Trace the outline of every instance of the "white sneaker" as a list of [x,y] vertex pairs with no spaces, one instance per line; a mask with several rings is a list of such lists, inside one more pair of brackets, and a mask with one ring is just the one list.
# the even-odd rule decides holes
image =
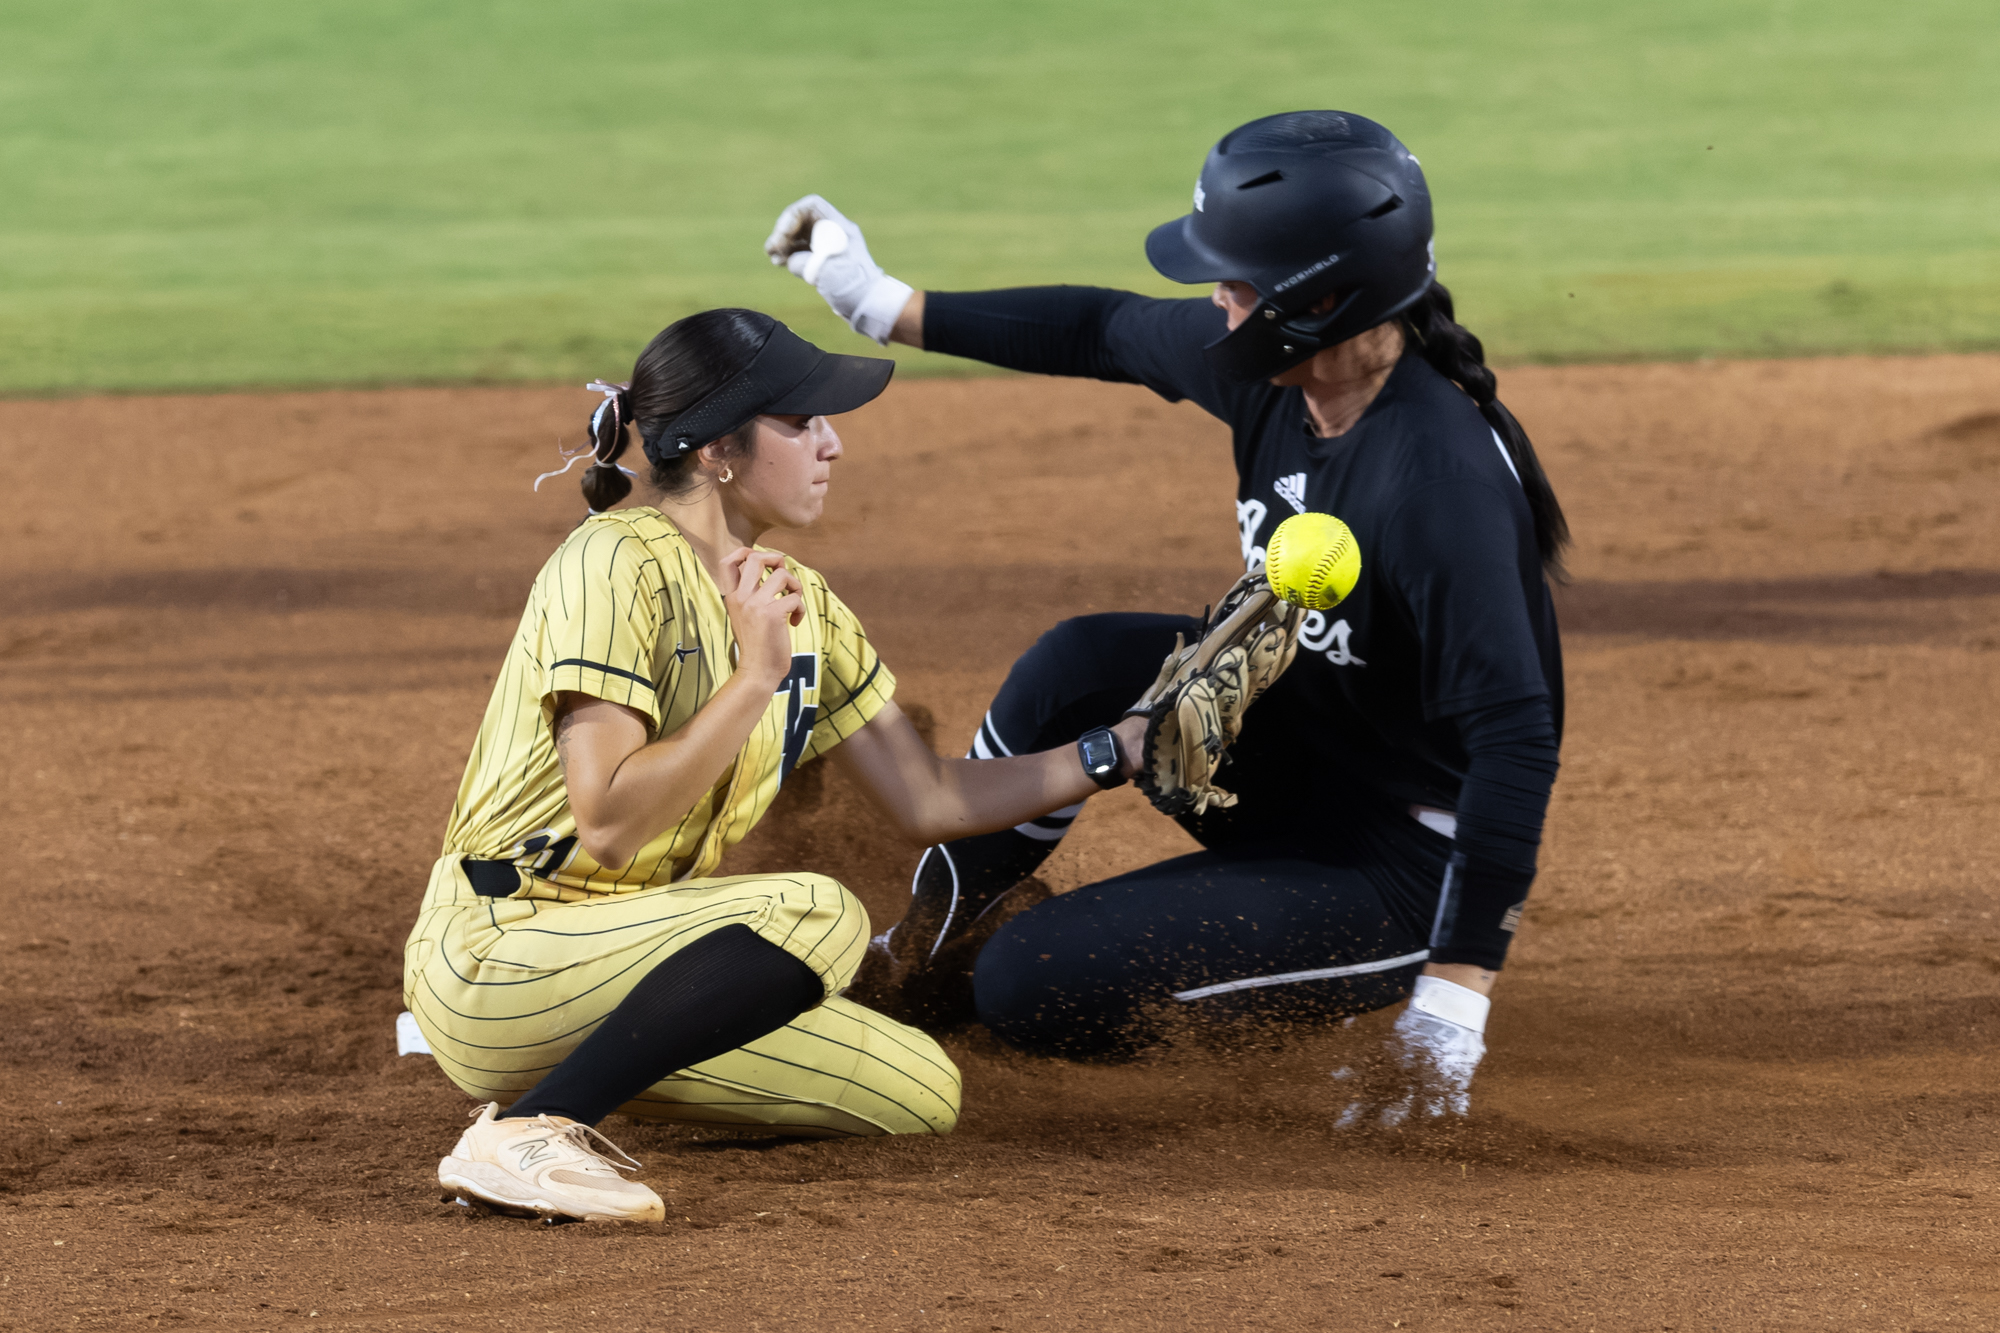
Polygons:
[[531,1118],[497,1119],[499,1104],[491,1102],[475,1114],[475,1123],[464,1132],[452,1153],[440,1162],[439,1182],[465,1202],[478,1202],[507,1213],[586,1220],[659,1221],[665,1216],[663,1202],[651,1188],[618,1175],[621,1170],[639,1170],[639,1164],[590,1127],[562,1117],[544,1115]]

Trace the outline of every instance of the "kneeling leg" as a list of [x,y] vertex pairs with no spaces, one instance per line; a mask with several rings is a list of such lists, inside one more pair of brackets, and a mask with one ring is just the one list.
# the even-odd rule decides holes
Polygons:
[[672,1072],[705,1062],[781,1028],[822,1001],[825,983],[803,961],[739,923],[713,930],[672,953],[638,981],[595,1030],[525,1095],[501,1114],[501,1118],[528,1118],[549,1113],[591,1126]]
[[[1118,613],[1080,617],[1058,623],[1016,661],[976,734],[968,758],[985,759],[1040,751],[1075,742],[1087,730],[1115,722],[1152,682],[1177,633],[1188,631],[1197,623],[1184,616]],[[925,851],[913,876],[911,905],[903,921],[883,936],[883,943],[902,967],[920,971],[943,960],[942,955],[1005,893],[1034,872],[1057,847],[1082,807],[1081,803],[1009,829],[933,846]],[[936,1006],[917,1004],[930,1018],[950,1018]],[[971,960],[956,960],[961,972]]]
[[1355,869],[1289,857],[1204,851],[1149,867],[1056,897],[1013,918],[986,944],[977,961],[974,983],[979,1018],[1008,1044],[1033,1053],[1089,1060],[1121,1060],[1164,1038],[1176,1013],[1205,1022],[1291,1021],[1335,1017],[1382,1008],[1406,997],[1427,956],[1426,923]]

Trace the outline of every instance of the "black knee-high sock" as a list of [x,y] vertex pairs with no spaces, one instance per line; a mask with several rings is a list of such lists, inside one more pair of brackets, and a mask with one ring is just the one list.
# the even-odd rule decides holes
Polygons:
[[739,923],[709,933],[668,957],[642,978],[587,1039],[502,1116],[507,1119],[552,1114],[593,1125],[661,1078],[740,1047],[775,1030],[820,1002],[825,990],[819,977],[800,960]]

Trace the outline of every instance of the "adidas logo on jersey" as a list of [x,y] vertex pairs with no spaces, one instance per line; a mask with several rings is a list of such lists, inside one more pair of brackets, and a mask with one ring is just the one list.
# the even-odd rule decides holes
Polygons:
[[1305,491],[1306,473],[1300,472],[1278,478],[1274,483],[1274,490],[1279,497],[1292,507],[1295,513],[1303,514],[1306,510]]

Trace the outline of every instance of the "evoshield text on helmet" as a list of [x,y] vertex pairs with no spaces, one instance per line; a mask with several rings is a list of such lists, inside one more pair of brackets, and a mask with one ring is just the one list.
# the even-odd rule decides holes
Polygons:
[[[1261,300],[1239,327],[1204,350],[1218,371],[1233,379],[1251,382],[1280,374],[1323,350],[1396,316],[1420,298],[1435,278],[1430,197],[1419,163],[1385,127],[1363,117],[1335,111],[1301,111],[1261,118],[1233,130],[1210,151],[1194,190],[1194,212],[1154,229],[1145,243],[1149,260],[1165,277],[1188,283],[1239,281],[1252,286]],[[1330,295],[1336,298],[1325,310],[1314,310]]]

